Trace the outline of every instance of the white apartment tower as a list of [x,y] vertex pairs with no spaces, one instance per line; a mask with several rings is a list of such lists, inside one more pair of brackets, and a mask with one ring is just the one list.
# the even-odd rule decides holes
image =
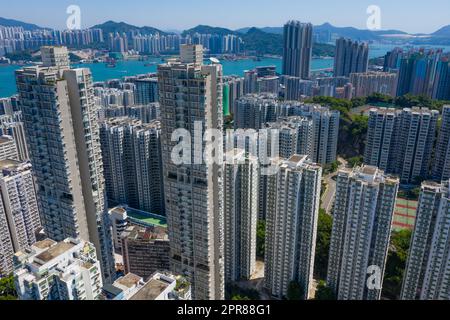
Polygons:
[[450,181],[440,184],[433,182],[423,182],[421,190],[416,223],[410,247],[407,264],[402,287],[401,300],[450,300]]
[[429,178],[430,172],[432,152],[435,139],[437,125],[439,116],[439,112],[425,108],[406,108],[401,111],[390,109],[371,109],[369,118],[368,139],[365,154],[365,164],[378,167],[390,174],[396,174],[400,176],[400,180],[402,184],[413,184],[419,179]]
[[268,131],[269,138],[268,139],[269,145],[267,150],[271,150],[272,139],[271,135],[274,129],[278,132],[279,148],[279,156],[284,159],[288,159],[295,154],[307,155],[312,158],[313,154],[314,130],[314,123],[311,118],[303,117],[288,117],[286,118],[279,118],[277,122],[269,123],[265,126]]
[[309,299],[312,286],[315,251],[320,200],[322,170],[320,166],[307,161],[307,156],[294,155],[288,160],[280,160],[278,174],[268,176],[267,187],[267,217],[265,286],[274,298],[282,299],[287,296],[289,286],[291,282],[297,282],[303,290],[304,299]]
[[[394,209],[399,183],[398,179],[389,177],[377,168],[369,166],[364,166],[353,169],[343,170],[339,172],[337,180],[337,191],[335,203],[327,280],[328,284],[339,300],[379,300],[381,296],[381,290],[387,257],[392,227]],[[373,282],[373,288],[368,284],[372,266],[379,272],[377,282]]]
[[288,101],[279,105],[278,113],[279,117],[296,116],[307,117],[313,120],[313,138],[311,158],[312,161],[323,165],[335,162],[337,158],[337,147],[339,134],[340,118],[340,112],[335,110],[331,110],[327,107],[319,105],[305,104],[297,102]]
[[[199,161],[207,142],[194,140],[195,134],[202,136],[205,130],[214,129],[223,131],[222,80],[223,73],[221,65],[214,62],[210,65],[203,65],[202,45],[182,45],[180,60],[173,59],[158,67],[159,89],[162,129],[162,148],[167,219],[171,250],[172,272],[187,276],[191,282],[193,299],[200,300],[224,300],[224,282],[223,185],[223,165]],[[172,135],[176,129],[184,129],[191,137],[191,164],[176,165],[172,160],[172,151],[179,141],[172,141]]]
[[442,123],[436,148],[435,156],[433,166],[433,170],[432,175],[433,179],[439,182],[449,180],[450,178],[450,105],[448,105],[443,107],[442,118]]
[[97,258],[95,247],[91,243],[79,240],[71,239],[67,239],[58,243],[47,238],[46,240],[35,243],[30,250],[18,253],[15,258],[16,269],[14,275],[17,292],[20,300],[99,300],[102,290],[103,285],[100,270],[100,264]]
[[249,280],[255,271],[256,263],[256,239],[258,212],[259,172],[258,158],[247,155],[243,149],[235,149],[226,154],[226,161],[224,171],[224,206],[225,234],[225,276],[227,283],[230,283],[244,279]]
[[101,124],[100,129],[100,135],[105,173],[106,185],[108,197],[112,205],[127,205],[133,208],[157,214],[164,215],[164,194],[162,176],[161,141],[161,123],[155,120],[148,123],[126,117],[122,118],[111,118]]
[[312,53],[313,41],[313,26],[309,23],[302,23],[298,21],[289,21],[284,27],[283,63],[283,75],[298,77],[305,79],[310,79],[310,74]]
[[22,163],[12,160],[2,160],[0,164],[0,230],[1,234],[0,239],[0,273],[4,275],[13,271],[13,257],[15,252],[27,249],[36,242],[36,235],[41,229],[41,224],[37,200],[31,167],[30,163]]
[[47,235],[55,241],[62,241],[67,238],[77,238],[92,242],[96,246],[105,282],[110,282],[114,276],[114,263],[112,251],[112,243],[108,219],[98,125],[98,107],[94,102],[92,75],[88,69],[69,69],[60,48],[43,48],[43,59],[45,66],[27,67],[15,73],[24,121],[24,126],[32,164],[36,179],[39,204],[41,209],[43,225]]
[[19,160],[19,157],[15,141],[14,140],[11,136],[0,136],[0,161],[3,160]]

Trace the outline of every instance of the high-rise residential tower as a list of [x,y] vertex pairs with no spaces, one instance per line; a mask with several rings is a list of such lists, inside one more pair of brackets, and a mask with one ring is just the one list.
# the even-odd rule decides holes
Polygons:
[[45,47],[42,51],[44,66],[29,67],[16,71],[16,78],[23,115],[26,136],[37,184],[38,196],[45,232],[52,240],[61,241],[67,238],[79,238],[91,242],[96,246],[105,282],[112,282],[115,272],[111,235],[108,220],[98,122],[98,106],[94,103],[93,80],[89,69],[69,69],[68,63],[67,48]]
[[1,234],[0,239],[0,274],[5,275],[13,271],[13,253],[30,248],[36,242],[37,234],[41,229],[41,224],[35,188],[31,166],[29,163],[22,163],[12,160],[4,160],[0,162],[0,230]]
[[363,73],[367,72],[368,68],[369,56],[369,48],[367,43],[361,43],[343,38],[341,38],[336,41],[336,48],[334,64],[334,76],[337,77],[343,76],[348,77],[353,73]]
[[307,156],[294,155],[288,160],[280,160],[278,173],[267,177],[267,217],[265,285],[273,297],[280,299],[287,297],[290,284],[294,282],[299,284],[304,299],[309,299],[313,278],[314,261],[317,232],[317,227],[320,203],[320,197],[322,170],[320,166],[307,161]]
[[225,242],[225,277],[227,282],[230,283],[244,279],[249,280],[255,271],[256,263],[256,238],[258,210],[259,175],[258,158],[245,154],[245,150],[239,149],[235,149],[226,153],[226,161],[224,171],[224,197]]
[[91,243],[76,239],[66,239],[58,243],[50,239],[47,239],[36,243],[28,250],[18,253],[15,258],[16,269],[14,272],[15,283],[18,295],[20,300],[99,300],[101,296],[103,283],[100,271],[100,263],[97,258],[95,246]]
[[[207,143],[201,139],[204,130],[215,129],[223,132],[222,79],[223,73],[221,65],[213,61],[211,65],[203,65],[203,49],[201,45],[182,45],[181,50],[181,59],[174,59],[158,67],[160,107],[161,111],[163,158],[166,210],[171,251],[172,272],[188,276],[192,286],[193,299],[202,300],[224,300],[224,270],[223,169],[222,165],[203,160],[202,155]],[[180,142],[184,142],[191,154],[182,155],[190,160],[178,165],[171,158],[173,150]],[[174,141],[171,135],[178,129],[184,129],[183,133],[191,137],[190,142],[185,135]],[[215,151],[220,155],[223,150],[219,149]]]
[[11,136],[0,136],[0,161],[3,160],[19,160],[19,157],[15,141],[14,140]]
[[406,300],[450,300],[450,188],[449,180],[441,184],[430,182],[423,182],[419,200],[416,223],[410,247],[402,288],[401,299]]
[[[398,179],[387,176],[376,167],[366,166],[350,170],[343,170],[339,172],[337,180],[337,191],[334,210],[334,217],[330,249],[327,282],[329,286],[335,293],[338,300],[378,300],[381,296],[381,291],[389,246],[395,204],[399,183]],[[371,282],[368,276],[374,273],[376,278]]]
[[402,184],[411,184],[415,183],[419,180],[428,178],[430,174],[432,151],[435,139],[437,125],[439,116],[439,112],[425,108],[406,108],[401,111],[380,108],[382,109],[371,109],[369,119],[368,140],[366,148],[364,161],[366,165],[376,166],[390,174],[396,174],[400,176],[400,180]]
[[432,175],[433,179],[439,182],[445,181],[450,179],[450,105],[448,105],[443,107],[442,116],[442,121],[438,140],[435,153],[433,164],[433,170]]
[[100,136],[105,172],[106,188],[108,197],[112,205],[127,205],[133,208],[161,215],[164,215],[164,197],[162,175],[161,144],[161,131],[160,122],[155,120],[147,124],[127,117],[109,119],[100,125]]
[[311,23],[306,24],[298,21],[289,21],[284,27],[283,65],[282,74],[290,76],[299,77],[303,79],[309,79],[310,77],[311,60],[312,56],[313,38],[313,27]]

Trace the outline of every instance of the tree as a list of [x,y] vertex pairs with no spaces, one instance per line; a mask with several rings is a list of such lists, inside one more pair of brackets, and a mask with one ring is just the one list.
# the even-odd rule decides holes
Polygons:
[[264,220],[260,220],[259,222],[258,220],[257,231],[257,257],[261,259],[264,259],[265,255],[265,245],[266,227],[266,223]]
[[336,300],[336,296],[332,289],[328,287],[325,281],[321,280],[318,285],[318,286],[315,299],[318,300],[327,301]]
[[289,300],[304,300],[305,293],[303,289],[298,282],[294,281],[292,281],[289,285],[288,289],[287,298]]
[[402,283],[409,249],[412,232],[413,231],[407,230],[392,233],[390,250],[389,250],[383,286],[382,296],[389,299],[399,299],[400,296]]
[[249,301],[250,299],[249,297],[238,295],[234,296],[233,296],[231,300],[234,301]]
[[9,275],[11,276],[5,277],[0,279],[0,300],[16,300],[17,298],[17,294],[15,288],[13,275]]
[[260,300],[260,297],[259,292],[253,289],[243,289],[236,285],[231,285],[226,287],[226,296],[228,300],[235,300],[233,301],[242,300]]
[[325,212],[327,211],[320,209],[318,222],[317,239],[316,243],[315,264],[315,268],[314,272],[316,277],[320,279],[325,279],[327,274],[330,245],[332,228],[332,217]]
[[354,167],[359,166],[363,164],[363,156],[355,156],[357,157],[353,157],[349,159],[348,160],[348,165],[352,168],[356,168]]

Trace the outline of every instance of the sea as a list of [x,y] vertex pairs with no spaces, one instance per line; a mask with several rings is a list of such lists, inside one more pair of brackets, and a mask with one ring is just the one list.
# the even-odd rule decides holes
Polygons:
[[[109,68],[103,63],[94,63],[76,64],[72,67],[79,67],[90,68],[95,82],[100,82],[112,79],[119,79],[123,77],[157,72],[157,65],[161,63],[161,59],[157,58],[152,58],[147,61],[126,60],[118,61],[115,68]],[[244,72],[259,66],[264,66],[275,65],[279,73],[281,73],[282,63],[282,59],[272,58],[264,58],[257,61],[252,59],[238,60],[235,61],[221,60],[225,75],[232,75],[243,76]],[[13,65],[0,65],[0,98],[8,97],[16,93],[16,88],[14,71],[21,68],[21,66]],[[370,46],[370,58],[382,57],[389,51],[398,46],[396,45],[383,45],[377,44]],[[312,71],[318,71],[332,68],[334,63],[333,59],[327,58],[316,58],[312,60]],[[444,47],[443,50],[450,51],[450,47]]]

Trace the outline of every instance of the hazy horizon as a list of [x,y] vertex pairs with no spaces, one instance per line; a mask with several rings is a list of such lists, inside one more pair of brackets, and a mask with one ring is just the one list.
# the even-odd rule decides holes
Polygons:
[[34,24],[44,27],[59,29],[65,29],[67,17],[66,8],[71,5],[78,5],[81,9],[81,28],[87,28],[110,20],[127,23],[138,26],[149,26],[164,30],[185,30],[201,24],[228,28],[234,30],[247,27],[280,27],[288,20],[294,19],[319,25],[327,22],[338,27],[354,27],[360,29],[366,29],[366,22],[369,16],[366,11],[369,5],[378,5],[381,9],[382,30],[394,29],[414,34],[421,33],[432,33],[445,26],[450,24],[448,16],[442,13],[450,12],[450,0],[430,0],[424,3],[411,3],[406,0],[391,1],[385,0],[349,0],[345,1],[323,0],[308,1],[298,0],[279,0],[275,2],[271,0],[248,0],[244,1],[232,0],[222,3],[211,0],[175,0],[165,3],[154,0],[129,0],[125,3],[108,0],[89,1],[85,0],[73,1],[62,0],[57,2],[48,0],[33,1],[29,0],[13,2],[2,8],[1,17]]

